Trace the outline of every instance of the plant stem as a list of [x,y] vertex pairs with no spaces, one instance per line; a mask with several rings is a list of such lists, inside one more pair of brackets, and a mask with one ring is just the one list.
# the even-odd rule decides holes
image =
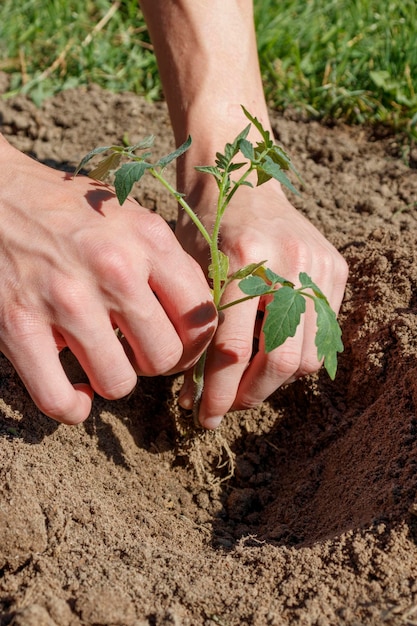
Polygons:
[[184,199],[184,197],[166,180],[162,174],[152,167],[149,170],[152,175],[169,191],[169,193],[175,197],[177,201],[191,219],[210,247],[211,249],[212,243],[212,238],[203,224],[195,213]]
[[[256,297],[261,297],[258,295],[248,295],[246,296],[241,298],[225,304],[219,306],[217,310],[219,312],[238,304],[252,299]],[[271,290],[261,294],[263,296],[272,294],[276,291],[275,290]]]
[[202,354],[197,362],[194,366],[193,371],[193,380],[194,384],[193,395],[193,415],[194,425],[197,427],[201,427],[199,419],[199,411],[203,392],[204,388],[204,378],[205,366],[207,355],[207,348]]
[[[185,211],[209,245],[212,264],[216,268],[215,275],[213,282],[214,287],[213,292],[213,298],[217,311],[221,295],[221,290],[219,264],[218,237],[220,224],[216,219],[217,234],[211,236],[196,214],[188,204],[183,197],[164,177],[161,172],[152,167],[149,171],[167,190],[173,196],[174,196],[179,204]],[[193,368],[193,380],[194,384],[193,395],[193,417],[195,426],[200,428],[199,415],[199,410],[204,387],[204,373],[207,354],[207,348],[202,354]]]

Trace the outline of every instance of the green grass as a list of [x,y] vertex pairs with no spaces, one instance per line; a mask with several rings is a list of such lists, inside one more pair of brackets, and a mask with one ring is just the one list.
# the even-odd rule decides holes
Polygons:
[[277,108],[292,106],[303,109],[320,118],[342,119],[352,122],[381,122],[394,127],[412,131],[417,122],[417,6],[414,0],[280,0],[278,13],[276,0],[263,0],[257,3],[257,25],[259,53],[268,96]]
[[122,0],[120,6],[103,27],[94,30],[116,2],[108,0],[2,0],[0,8],[0,69],[11,73],[11,93],[21,92],[29,94],[37,103],[60,90],[93,82],[113,91],[123,91],[127,90],[146,95],[153,100],[161,97],[161,89],[156,64],[143,18],[139,13],[137,0]]
[[[342,119],[352,123],[379,122],[415,135],[417,122],[417,8],[415,0],[255,0],[259,53],[268,100],[276,108],[294,107],[321,119]],[[144,22],[137,7],[137,0],[121,0],[119,7],[105,24],[95,28],[115,4],[114,0],[2,0],[0,7],[0,68],[11,74],[11,93],[22,91],[38,102],[62,89],[93,82],[113,91],[133,91],[154,100],[162,97],[156,64]]]

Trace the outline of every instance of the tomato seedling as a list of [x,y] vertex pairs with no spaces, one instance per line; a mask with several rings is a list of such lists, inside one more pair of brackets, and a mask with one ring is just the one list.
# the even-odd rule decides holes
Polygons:
[[[208,271],[214,302],[218,312],[250,299],[268,295],[272,298],[266,307],[266,319],[263,325],[266,352],[272,351],[294,335],[305,310],[307,297],[313,300],[317,319],[317,330],[315,340],[319,360],[323,360],[324,366],[332,380],[335,376],[337,368],[337,353],[343,351],[340,328],[336,316],[323,292],[304,271],[299,274],[299,286],[280,276],[265,266],[266,259],[249,265],[229,274],[229,258],[219,249],[219,237],[222,218],[232,198],[242,185],[253,186],[248,179],[252,172],[256,172],[258,186],[273,178],[292,191],[298,193],[285,172],[291,170],[297,174],[288,155],[271,139],[269,131],[265,130],[259,120],[242,107],[249,123],[232,143],[227,143],[223,153],[217,152],[215,165],[195,167],[198,171],[213,176],[218,186],[217,209],[213,230],[209,232],[184,197],[167,180],[164,175],[166,167],[185,152],[191,146],[191,136],[173,152],[152,163],[150,149],[155,139],[151,135],[134,146],[104,146],[93,149],[81,161],[76,170],[75,175],[96,155],[109,153],[88,175],[97,180],[104,180],[111,171],[115,171],[114,185],[119,203],[123,204],[135,183],[147,172],[156,178],[177,201],[190,218],[209,246],[211,260]],[[194,418],[197,425],[199,407],[204,387],[204,372],[207,350],[194,367]],[[222,304],[223,294],[230,283],[237,280],[244,296],[232,302]],[[260,139],[254,146],[247,138],[252,125],[259,131]],[[236,178],[232,178],[233,172],[239,172]],[[235,161],[239,154],[244,160]]]

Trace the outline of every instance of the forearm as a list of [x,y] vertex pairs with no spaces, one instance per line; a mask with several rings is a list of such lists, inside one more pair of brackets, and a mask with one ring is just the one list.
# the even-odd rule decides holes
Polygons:
[[268,127],[268,117],[259,68],[253,19],[252,0],[156,0],[141,0],[140,4],[146,19],[156,53],[165,95],[169,109],[177,144],[185,140],[189,133],[193,139],[192,156],[212,162],[216,151],[223,148],[225,141],[230,141],[248,123],[240,108],[241,103]]

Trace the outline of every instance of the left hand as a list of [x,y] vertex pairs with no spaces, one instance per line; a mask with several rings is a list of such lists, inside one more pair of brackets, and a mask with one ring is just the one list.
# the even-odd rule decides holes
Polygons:
[[[278,348],[267,354],[264,350],[264,337],[259,328],[259,312],[264,312],[268,297],[260,297],[234,306],[221,313],[218,328],[208,352],[205,375],[205,386],[200,408],[200,424],[206,428],[216,428],[227,411],[255,407],[282,385],[292,382],[301,376],[315,372],[320,368],[315,344],[316,316],[312,302],[307,301],[307,308],[295,335]],[[333,310],[337,313],[342,301],[348,273],[347,264],[338,252],[311,223],[292,206],[276,181],[272,180],[256,189],[241,187],[224,215],[221,230],[221,250],[229,256],[231,272],[253,262],[267,260],[266,266],[297,285],[299,272],[306,272],[326,295]],[[207,270],[207,252],[187,219],[182,215],[177,228],[177,235],[184,248]],[[192,408],[192,371],[187,371],[179,403],[185,408]],[[199,207],[213,207],[215,187],[208,183],[199,195]],[[236,281],[229,286],[224,295],[224,303],[243,296]],[[197,212],[210,228],[210,217],[203,208]],[[259,350],[252,355],[254,341],[259,339]]]

